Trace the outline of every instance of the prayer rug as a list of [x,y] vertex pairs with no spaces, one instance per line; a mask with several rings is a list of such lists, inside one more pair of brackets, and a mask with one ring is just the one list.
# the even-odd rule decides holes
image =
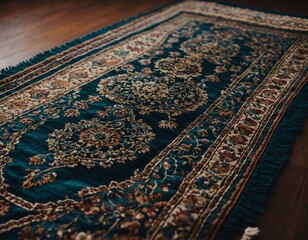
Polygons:
[[267,13],[209,2],[186,1],[166,6],[106,28],[37,56],[12,68],[2,70],[0,74],[0,234],[0,239],[218,239],[226,239],[234,232],[256,224],[257,215],[264,209],[273,181],[287,159],[294,139],[307,115],[308,103],[307,69],[308,51],[308,19]]

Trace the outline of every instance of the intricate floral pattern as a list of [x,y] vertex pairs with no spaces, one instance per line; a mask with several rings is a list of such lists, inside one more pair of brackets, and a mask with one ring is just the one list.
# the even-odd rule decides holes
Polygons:
[[209,61],[218,65],[224,64],[228,64],[236,56],[237,56],[240,50],[240,47],[232,41],[232,37],[234,37],[233,32],[229,31],[228,33],[220,36],[214,33],[215,34],[201,33],[198,37],[187,41],[183,43],[181,47],[186,53],[200,56],[200,58],[205,58]]
[[213,3],[187,1],[168,7],[153,14],[136,19],[113,31],[109,31],[68,49],[1,81],[0,86],[0,220],[0,239],[146,239],[194,239],[215,238],[218,231],[254,169],[271,136],[289,104],[307,81],[307,59],[305,55],[308,51],[307,20],[273,15],[225,6]]
[[201,67],[199,62],[198,64],[198,59],[188,58],[164,58],[166,59],[161,59],[156,62],[155,66],[160,72],[165,73],[170,77],[175,76],[181,78],[187,79],[187,78],[200,76],[201,72]]
[[[207,97],[204,83],[195,84],[195,82],[190,78],[183,80],[174,78],[172,75],[157,77],[141,73],[132,73],[113,76],[106,79],[103,79],[99,85],[98,91],[104,96],[112,100],[126,105],[132,107],[136,107],[140,110],[140,114],[149,114],[152,112],[166,113],[168,117],[168,120],[161,120],[158,125],[163,128],[174,128],[177,126],[176,122],[171,120],[173,116],[177,116],[186,111],[193,111],[206,103]],[[183,76],[182,71],[179,76]]]
[[[43,170],[34,169],[27,175],[22,187],[27,188],[44,184],[54,181],[57,175],[56,170],[60,168],[67,167],[71,168],[80,165],[91,168],[97,165],[106,168],[111,167],[115,162],[124,164],[128,160],[136,160],[136,154],[145,153],[150,150],[149,143],[154,139],[155,135],[152,131],[151,127],[139,120],[136,119],[132,110],[116,105],[112,107],[108,107],[104,110],[97,112],[98,118],[94,118],[90,120],[82,120],[77,123],[67,123],[63,129],[57,129],[52,132],[47,140],[49,153],[30,157],[29,165],[47,165],[48,167]],[[84,109],[85,103],[80,106],[80,101],[74,104]]]

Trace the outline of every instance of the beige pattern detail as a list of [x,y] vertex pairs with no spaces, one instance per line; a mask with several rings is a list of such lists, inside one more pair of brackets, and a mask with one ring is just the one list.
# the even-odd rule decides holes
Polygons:
[[8,211],[10,210],[10,206],[9,202],[2,200],[0,200],[0,217],[3,216],[5,216]]

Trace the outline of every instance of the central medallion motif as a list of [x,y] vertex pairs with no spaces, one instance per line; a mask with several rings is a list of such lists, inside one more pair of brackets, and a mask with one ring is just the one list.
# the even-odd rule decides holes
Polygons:
[[109,99],[122,104],[126,106],[139,109],[140,114],[145,115],[154,112],[162,113],[167,115],[168,119],[159,121],[159,127],[164,128],[173,128],[177,127],[177,123],[174,121],[173,117],[180,115],[184,112],[196,110],[199,107],[205,104],[207,100],[207,96],[204,83],[197,83],[191,78],[186,79],[176,78],[172,75],[164,76],[155,76],[134,72],[136,73],[125,74],[121,74],[103,79],[98,86],[98,92]]
[[90,120],[82,120],[76,123],[67,123],[64,128],[54,130],[49,136],[47,141],[49,153],[47,154],[36,155],[30,158],[29,164],[40,166],[48,166],[44,169],[37,169],[33,170],[25,177],[26,179],[23,184],[23,188],[27,188],[51,182],[58,176],[55,170],[64,167],[75,167],[81,165],[87,168],[91,168],[97,165],[105,168],[110,167],[116,162],[124,164],[127,160],[137,160],[137,154],[145,153],[149,151],[150,147],[148,143],[154,139],[155,134],[151,132],[151,127],[140,120],[136,120],[132,109],[126,109],[119,105],[114,106],[105,108],[107,109],[96,113],[98,117]]
[[164,58],[162,59],[157,61],[155,64],[156,69],[163,73],[167,73],[167,74],[176,76],[180,78],[184,78],[195,77],[201,75],[201,69],[202,71],[200,64],[198,63],[198,59],[184,58]]
[[201,58],[206,58],[208,61],[218,65],[224,64],[228,64],[235,56],[237,56],[240,50],[240,47],[232,41],[232,31],[227,33],[223,33],[226,35],[219,36],[207,33],[199,35],[198,37],[187,41],[182,44],[181,49],[186,53],[190,55],[197,56]]

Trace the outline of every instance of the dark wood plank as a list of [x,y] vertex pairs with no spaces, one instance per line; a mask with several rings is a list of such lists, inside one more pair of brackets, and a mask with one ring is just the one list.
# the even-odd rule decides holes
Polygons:
[[250,1],[244,0],[218,0],[215,2],[224,2],[232,4],[237,4],[248,7],[253,8],[261,9],[266,11],[277,12],[292,14],[304,16],[308,16],[308,5],[306,0],[299,0],[295,1],[289,0],[248,0]]
[[260,222],[259,227],[261,231],[260,234],[260,239],[284,239],[285,230],[293,225],[290,224],[294,209],[296,205],[298,196],[301,191],[303,183],[305,178],[306,172],[303,168],[289,164],[288,164],[283,171],[279,178],[270,200],[269,206],[265,212],[260,218]]
[[307,170],[308,168],[308,120],[304,123],[303,129],[296,139],[295,143],[290,156],[290,161],[288,161],[294,165],[299,166]]
[[307,203],[308,197],[308,171],[306,171],[306,174],[305,179],[302,186],[302,191],[301,191],[294,208],[294,210],[289,222],[288,226],[285,231],[284,238],[286,240],[290,239],[307,240],[308,238],[308,230],[307,226],[308,220],[308,201]]
[[268,206],[264,214],[260,218],[260,239],[308,239],[301,236],[307,236],[307,232],[308,200],[307,194],[308,192],[307,180],[308,162],[308,119],[304,125],[303,129],[296,139],[293,146],[289,161],[288,162],[278,179],[276,183]]
[[101,28],[136,15],[140,13],[149,11],[161,5],[171,2],[173,0],[163,0],[147,1],[146,5],[143,0],[125,1],[116,1],[106,0],[102,1],[94,0],[89,0],[85,1],[81,0],[73,0],[56,1],[50,0],[38,1],[0,1],[0,69],[11,65],[15,65],[21,61],[26,60],[39,53],[80,37]]

